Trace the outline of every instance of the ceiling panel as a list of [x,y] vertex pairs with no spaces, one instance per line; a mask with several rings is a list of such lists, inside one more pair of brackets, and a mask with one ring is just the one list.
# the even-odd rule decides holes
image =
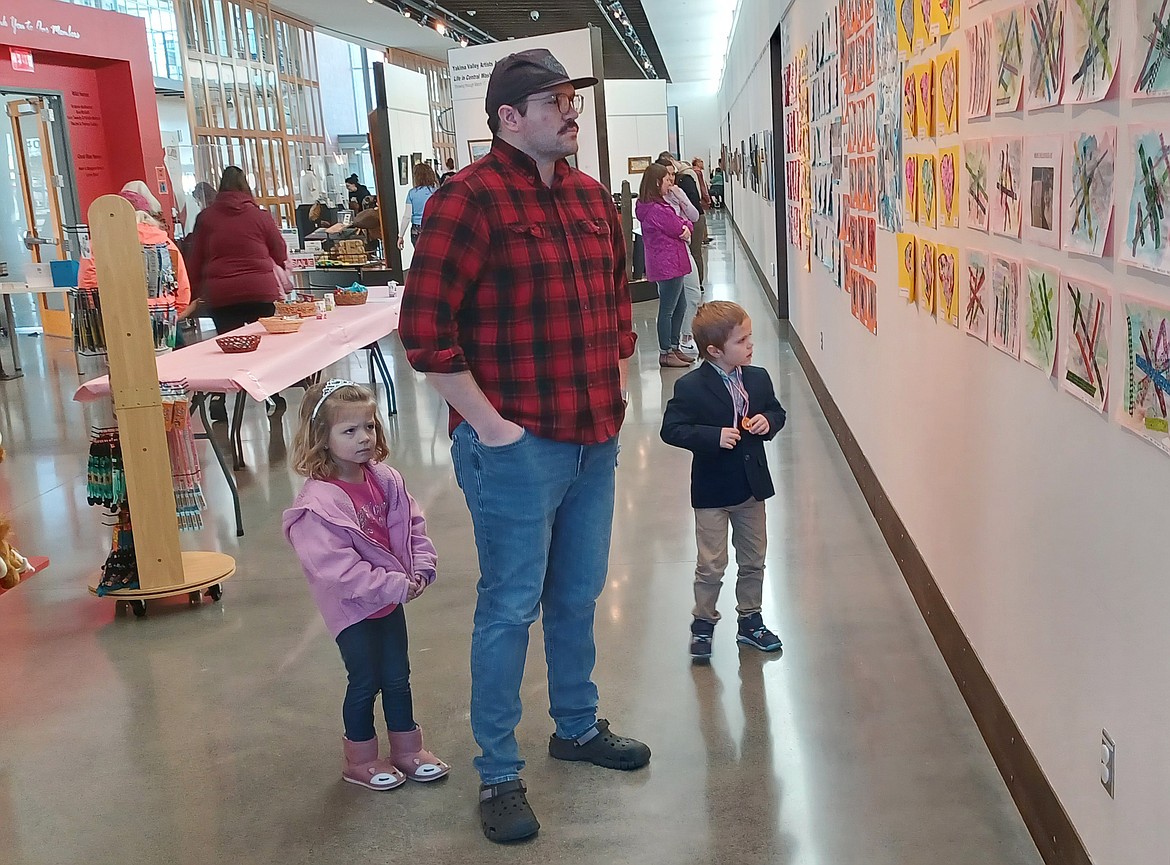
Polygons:
[[[441,6],[500,41],[579,29],[591,24],[600,28],[602,35],[604,69],[606,78],[644,78],[643,71],[608,24],[605,15],[592,0],[453,0],[442,0]],[[656,69],[659,78],[669,79],[669,73],[639,0],[621,0],[628,18]],[[532,10],[539,12],[539,18],[533,21]]]

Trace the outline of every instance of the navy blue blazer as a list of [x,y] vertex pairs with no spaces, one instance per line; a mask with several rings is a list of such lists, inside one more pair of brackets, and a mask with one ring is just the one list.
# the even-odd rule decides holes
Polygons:
[[762,501],[775,494],[767,463],[764,442],[773,438],[786,422],[785,410],[775,396],[769,375],[763,368],[752,366],[741,367],[743,382],[749,398],[748,417],[763,413],[771,426],[766,436],[753,435],[740,427],[741,439],[733,450],[720,448],[721,430],[735,425],[734,408],[731,396],[718,371],[707,361],[678,380],[665,412],[661,434],[665,443],[692,451],[691,496],[693,508],[717,508],[738,505],[753,497]]

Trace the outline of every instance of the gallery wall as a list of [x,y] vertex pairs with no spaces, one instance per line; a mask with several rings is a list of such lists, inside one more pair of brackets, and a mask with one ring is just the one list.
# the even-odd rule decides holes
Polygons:
[[622,182],[629,180],[633,194],[637,194],[641,181],[641,170],[630,171],[630,158],[649,157],[653,161],[666,146],[667,134],[666,99],[667,84],[660,80],[614,80],[606,82],[606,114],[612,191],[620,192]]
[[[407,194],[413,184],[412,169],[414,162],[433,157],[433,137],[428,89],[425,75],[398,66],[384,65],[392,155],[394,160],[396,180],[395,197],[399,211],[394,217],[393,222],[396,231],[400,224]],[[413,253],[409,229],[404,235],[403,267],[408,269]],[[387,242],[397,242],[392,236]]]
[[[1161,123],[1170,139],[1170,99],[1133,97],[1133,88],[1148,53],[1138,28],[1163,6],[1138,0],[1112,4],[1116,77],[1101,100],[1080,104],[1081,84],[1062,81],[1060,104],[1045,108],[1023,107],[1030,79],[1044,70],[1028,63],[1029,18],[1021,16],[1022,107],[992,103],[988,118],[970,118],[971,55],[965,31],[1017,7],[1006,0],[988,0],[959,10],[958,31],[907,55],[911,68],[959,48],[959,117],[955,133],[902,137],[904,155],[941,157],[948,148],[959,147],[958,194],[967,194],[965,148],[988,141],[991,208],[1000,182],[992,141],[1019,138],[1021,158],[1007,187],[1023,197],[1033,189],[1030,153],[1048,153],[1041,136],[1058,136],[1061,181],[1053,180],[1053,199],[1062,200],[1077,160],[1065,157],[1072,137],[1116,127],[1115,196],[1111,230],[1101,257],[1064,248],[1085,238],[1064,236],[1073,219],[1054,206],[1061,230],[1053,248],[1029,226],[984,229],[962,205],[955,227],[912,221],[903,206],[903,234],[956,250],[958,316],[949,304],[924,305],[921,292],[900,288],[898,233],[878,228],[872,274],[876,293],[876,334],[863,325],[837,276],[801,247],[790,247],[787,281],[792,324],[977,654],[1096,863],[1114,865],[1162,861],[1165,856],[1165,814],[1170,808],[1170,754],[1164,744],[1170,709],[1164,682],[1170,673],[1170,631],[1165,624],[1170,588],[1163,549],[1169,510],[1170,456],[1125,426],[1130,378],[1125,297],[1136,295],[1155,307],[1170,308],[1170,279],[1129,262],[1135,170],[1133,124]],[[765,0],[743,0],[720,98],[721,114],[730,114],[729,140],[738,142],[772,120],[768,40],[783,20],[787,60],[814,40],[828,6],[797,0],[785,11]],[[1015,336],[995,348],[995,295],[988,294],[987,342],[971,334],[965,311],[972,292],[963,277],[973,251],[1021,264]],[[1066,296],[1070,277],[1085,296],[1098,286],[1111,320],[1091,334],[1079,330],[1065,303],[1053,309],[1055,358],[1034,338],[1024,269],[1030,261],[1058,281],[1057,300]],[[772,260],[777,209],[731,180],[733,216],[763,268]],[[1109,385],[1103,410],[1067,376],[1066,365],[1083,378],[1082,348],[1107,336],[1109,354],[1086,352]],[[1133,362],[1134,394],[1144,378],[1163,383],[1167,349],[1153,316],[1151,363]],[[1115,799],[1098,782],[1102,728],[1117,742]],[[1150,437],[1163,438],[1155,388],[1146,385]],[[1083,49],[1075,31],[1062,30],[1065,53]],[[1083,6],[1060,3],[1068,27]],[[1157,184],[1165,183],[1156,155],[1148,164]],[[1160,263],[1161,253],[1138,253],[1148,263]],[[1044,192],[1048,172],[1040,171],[1035,185]],[[1031,222],[1031,208],[1021,208],[1021,222]],[[850,192],[846,169],[840,192]]]

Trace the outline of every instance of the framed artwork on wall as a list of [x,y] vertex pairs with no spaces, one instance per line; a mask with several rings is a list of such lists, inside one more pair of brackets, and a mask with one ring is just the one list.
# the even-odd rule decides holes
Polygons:
[[471,162],[474,162],[489,152],[491,147],[491,139],[483,140],[468,140],[469,155]]
[[398,158],[398,179],[399,185],[408,185],[411,181],[411,168],[410,157],[406,155],[400,155]]
[[653,161],[652,156],[640,156],[638,157],[628,157],[628,163],[627,174],[643,174]]
[[411,154],[411,165],[418,164],[423,162],[423,154],[420,152],[416,152]]

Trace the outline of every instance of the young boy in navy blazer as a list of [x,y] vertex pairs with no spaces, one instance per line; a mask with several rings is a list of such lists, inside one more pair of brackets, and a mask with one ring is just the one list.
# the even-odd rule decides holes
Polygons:
[[781,649],[781,640],[764,625],[761,612],[766,538],[765,500],[775,494],[763,446],[785,425],[786,413],[776,397],[767,371],[750,365],[753,351],[751,319],[740,305],[725,301],[713,301],[700,306],[694,318],[693,331],[703,365],[679,379],[665,412],[661,435],[665,443],[692,451],[691,498],[695,512],[698,555],[694,584],[695,602],[690,651],[694,661],[709,661],[714,627],[720,616],[716,606],[728,560],[728,525],[730,521],[738,568],[736,591],[739,622],[737,641],[768,652]]

